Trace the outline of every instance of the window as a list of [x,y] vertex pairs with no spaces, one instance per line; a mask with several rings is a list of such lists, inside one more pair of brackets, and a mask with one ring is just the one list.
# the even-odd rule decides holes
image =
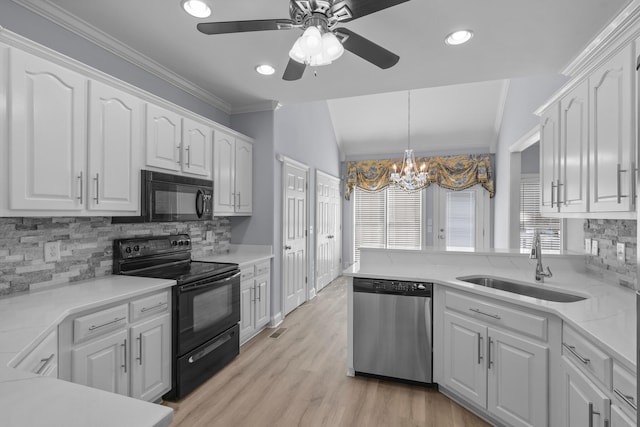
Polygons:
[[354,194],[354,226],[355,230],[354,247],[354,260],[359,262],[361,247],[404,249],[421,249],[422,243],[422,209],[423,191],[410,193],[394,187],[388,187],[380,192],[368,192],[357,187]]
[[520,249],[526,250],[530,250],[534,233],[536,230],[540,230],[540,241],[542,250],[546,252],[559,252],[562,248],[562,220],[558,218],[550,218],[541,216],[540,211],[540,185],[538,176],[523,176],[521,181],[520,224]]
[[434,206],[434,215],[436,231],[434,238],[434,246],[442,250],[461,251],[483,250],[489,248],[490,228],[490,205],[488,192],[478,185],[477,185],[470,188],[456,191],[440,187],[437,190],[436,202]]

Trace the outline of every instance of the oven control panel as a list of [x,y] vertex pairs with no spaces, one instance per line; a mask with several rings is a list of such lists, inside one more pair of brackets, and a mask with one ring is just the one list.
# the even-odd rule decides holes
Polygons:
[[121,239],[114,241],[114,256],[122,260],[150,256],[175,253],[180,252],[189,252],[191,248],[191,241],[189,235],[185,234],[178,235],[158,236],[143,238]]

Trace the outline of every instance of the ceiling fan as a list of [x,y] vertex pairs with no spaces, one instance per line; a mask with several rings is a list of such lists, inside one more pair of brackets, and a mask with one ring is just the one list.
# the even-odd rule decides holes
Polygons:
[[295,43],[289,54],[290,58],[283,75],[284,80],[293,81],[301,78],[307,65],[311,66],[326,65],[339,57],[345,49],[384,70],[398,63],[399,57],[393,53],[346,28],[336,28],[337,23],[346,23],[356,19],[405,2],[410,0],[290,0],[289,9],[290,19],[271,19],[200,23],[196,27],[201,32],[208,35],[273,30],[286,30],[297,28],[305,31]]

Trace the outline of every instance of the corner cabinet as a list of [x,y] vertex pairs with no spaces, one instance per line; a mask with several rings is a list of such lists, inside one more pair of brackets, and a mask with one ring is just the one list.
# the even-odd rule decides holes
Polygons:
[[214,215],[222,216],[245,215],[252,215],[252,196],[253,144],[237,135],[216,128],[214,132],[214,151],[213,156],[214,168]]

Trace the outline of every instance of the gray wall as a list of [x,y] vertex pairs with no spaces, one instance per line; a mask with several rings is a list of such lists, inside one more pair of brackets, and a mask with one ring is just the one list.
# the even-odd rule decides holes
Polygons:
[[511,219],[509,214],[510,196],[510,156],[509,147],[516,142],[528,132],[538,125],[539,119],[533,112],[569,79],[563,75],[548,75],[511,79],[505,104],[496,153],[496,164],[495,171],[496,185],[494,229],[494,248],[509,248],[509,240],[508,225]]
[[228,114],[183,91],[154,75],[107,51],[10,0],[0,0],[0,26],[52,49],[153,94],[226,126],[229,126],[230,119]]
[[540,146],[539,141],[521,152],[521,174],[539,174],[540,170]]

